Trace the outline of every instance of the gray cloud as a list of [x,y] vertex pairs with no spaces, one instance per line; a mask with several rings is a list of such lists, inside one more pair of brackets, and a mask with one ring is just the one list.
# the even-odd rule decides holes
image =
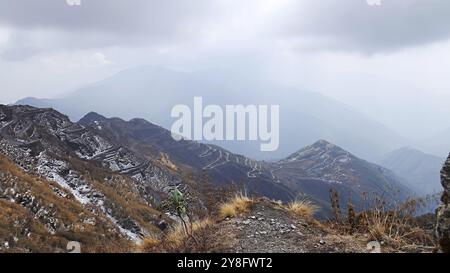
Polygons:
[[[166,0],[162,1],[142,0],[82,0],[82,6],[68,6],[65,0],[42,0],[36,1],[14,0],[2,0],[0,4],[0,25],[6,25],[23,31],[40,29],[64,38],[59,40],[59,46],[66,48],[83,48],[109,46],[138,45],[179,44],[184,42],[201,40],[206,31],[220,35],[227,31],[227,24],[232,24],[235,15],[247,10],[256,10],[268,1],[256,1]],[[272,18],[259,18],[255,12],[248,12],[242,23],[258,22],[268,29],[258,38],[269,40],[274,36],[291,44],[293,47],[368,52],[390,51],[434,42],[450,38],[450,0],[382,0],[382,6],[369,6],[365,0],[322,0],[318,1],[306,0],[278,0],[286,5],[273,13],[280,13]]]
[[27,59],[33,56],[39,52],[39,50],[35,48],[31,47],[28,47],[16,46],[14,47],[9,47],[4,50],[3,51],[0,55],[0,58],[5,61],[22,61]]
[[82,5],[78,6],[68,6],[65,0],[42,0],[36,1],[14,0],[3,0],[0,4],[0,22],[21,27],[53,27],[67,29],[101,30],[127,33],[134,32],[152,27],[155,32],[163,33],[168,30],[176,28],[179,23],[187,18],[194,17],[199,14],[196,10],[207,8],[211,1],[199,0],[201,1],[186,1],[168,0],[160,1],[138,0],[82,0]]
[[73,45],[86,46],[97,46],[170,42],[174,42],[194,36],[196,31],[201,28],[205,18],[212,14],[213,1],[201,0],[195,1],[189,0],[185,1],[169,0],[160,1],[140,0],[82,0],[81,6],[69,6],[65,0],[41,0],[37,1],[15,0],[1,0],[0,5],[0,25],[5,25],[22,31],[35,30],[64,33],[78,40]]
[[279,20],[278,30],[293,41],[297,41],[302,47],[302,40],[313,41],[311,45],[315,47],[324,47],[329,49],[352,50],[372,53],[380,51],[390,51],[434,42],[450,38],[450,1],[446,0],[382,0],[382,6],[369,6],[365,0],[322,0],[318,1],[302,1],[297,3],[297,8],[293,8]]

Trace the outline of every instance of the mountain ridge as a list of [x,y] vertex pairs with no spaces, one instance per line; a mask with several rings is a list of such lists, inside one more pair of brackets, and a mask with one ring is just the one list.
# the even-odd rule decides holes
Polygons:
[[[406,198],[406,192],[412,195],[412,191],[403,186],[403,181],[392,172],[382,167],[358,158],[340,147],[324,140],[320,140],[277,162],[270,162],[253,160],[243,156],[235,154],[218,146],[186,140],[178,141],[173,140],[169,131],[145,120],[139,119],[139,124],[133,124],[136,119],[127,121],[117,118],[104,119],[101,115],[103,121],[98,124],[96,120],[81,119],[80,123],[86,126],[90,126],[94,129],[100,124],[103,131],[107,128],[112,132],[122,131],[127,133],[129,138],[151,145],[156,150],[167,154],[172,161],[192,167],[198,171],[205,172],[215,181],[232,181],[236,182],[247,180],[244,184],[247,190],[252,190],[253,181],[258,181],[258,184],[281,185],[293,193],[284,198],[278,198],[284,201],[306,196],[310,196],[327,210],[329,206],[329,189],[337,187],[343,194],[345,199],[354,199],[355,203],[359,204],[363,202],[361,196],[365,191],[370,192],[377,192],[380,196],[391,190],[381,185],[397,188],[403,193],[400,199]],[[334,160],[341,161],[336,165],[336,169],[326,169],[325,176],[317,175],[309,169],[309,165],[297,164],[293,173],[288,167],[289,162],[293,162],[293,157],[312,147],[314,149],[313,153],[322,164],[334,165],[319,156],[327,155]],[[353,160],[361,172],[354,174],[348,171],[345,176],[340,168],[345,169],[346,158]],[[273,188],[269,194],[262,194],[275,199],[278,194],[273,195]],[[356,190],[351,187],[364,185],[362,190]],[[396,199],[395,195],[389,195],[390,200]],[[261,193],[261,188],[255,191]],[[369,178],[373,176],[377,179]]]
[[[360,113],[349,106],[320,94],[277,85],[268,81],[257,77],[253,80],[240,76],[237,72],[223,71],[199,71],[190,73],[152,67],[138,67],[120,72],[109,78],[76,90],[62,98],[54,100],[20,100],[15,104],[27,104],[54,108],[69,115],[74,120],[78,120],[90,111],[100,112],[108,116],[118,116],[125,119],[129,119],[140,116],[168,129],[173,121],[170,116],[171,107],[178,104],[191,105],[195,96],[202,96],[205,103],[222,104],[263,105],[279,104],[283,113],[280,122],[280,148],[275,152],[260,152],[258,143],[250,141],[218,141],[210,143],[221,146],[233,152],[241,153],[248,157],[259,159],[284,158],[296,148],[308,145],[318,139],[327,139],[366,159],[371,160],[379,154],[385,153],[409,142],[382,124]],[[357,130],[363,125],[366,130]]]
[[[363,209],[364,205],[361,195],[366,192],[384,196],[387,202],[399,202],[412,192],[399,186],[400,195],[395,195],[399,181],[385,169],[360,159],[338,146],[322,139],[277,162],[258,161],[231,152],[218,146],[185,140],[175,141],[169,131],[144,119],[136,118],[126,121],[119,118],[108,118],[91,111],[77,123],[70,121],[68,117],[51,108],[42,109],[29,106],[0,106],[0,154],[13,162],[27,175],[32,175],[55,186],[79,207],[88,209],[111,228],[111,233],[125,241],[139,242],[144,236],[163,236],[167,225],[175,223],[174,216],[166,207],[173,191],[178,188],[186,197],[192,210],[200,214],[206,211],[207,196],[213,192],[201,193],[207,185],[196,178],[205,175],[216,189],[236,185],[251,196],[265,196],[272,200],[282,200],[285,204],[295,200],[307,199],[321,207],[317,217],[326,218],[331,215],[329,190],[337,190],[341,195],[341,202],[353,201],[357,210]],[[0,182],[0,188],[5,187],[10,191],[12,177]],[[16,204],[21,204],[21,199],[13,199]],[[58,239],[60,243],[59,250],[65,239]]]

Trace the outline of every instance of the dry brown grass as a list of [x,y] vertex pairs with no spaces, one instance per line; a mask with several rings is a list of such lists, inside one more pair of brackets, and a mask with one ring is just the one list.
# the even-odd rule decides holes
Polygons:
[[137,251],[141,253],[149,253],[156,252],[156,251],[161,244],[162,243],[161,240],[151,237],[147,237],[149,238],[145,238],[138,247]]
[[413,216],[403,205],[401,207],[387,211],[376,208],[370,211],[364,212],[359,215],[358,223],[356,227],[359,232],[364,232],[369,234],[369,239],[387,243],[390,246],[396,248],[400,248],[415,244],[420,245],[427,245],[432,244],[433,240],[426,232],[425,230],[415,225],[414,222]]
[[189,233],[185,232],[183,225],[178,225],[161,240],[150,238],[145,239],[138,249],[139,252],[152,253],[199,253],[222,252],[227,249],[227,244],[231,241],[227,237],[231,235],[220,230],[214,221],[208,218],[192,223]]
[[[165,241],[169,244],[173,245],[176,248],[180,247],[186,240],[190,235],[185,232],[183,225],[179,224],[168,234]],[[191,230],[191,232],[193,235],[197,233],[201,230],[206,229],[212,226],[213,225],[213,221],[209,219],[206,219],[192,223]]]
[[160,160],[161,163],[165,166],[169,168],[174,171],[178,171],[178,169],[176,165],[170,160],[169,155],[165,153],[161,153]]
[[287,210],[294,215],[297,216],[305,218],[312,218],[314,215],[319,209],[319,207],[315,205],[311,202],[307,200],[297,200],[299,201],[294,201],[290,203],[286,206]]
[[237,216],[248,211],[253,203],[254,203],[253,199],[252,199],[241,193],[240,194],[236,194],[234,198],[233,198],[229,201],[219,206],[219,216],[222,218],[228,218],[226,217],[232,218]]
[[[77,241],[82,243],[82,252],[99,252],[104,251],[125,252],[130,247],[129,242],[117,234],[109,233],[113,227],[109,220],[98,216],[78,203],[68,192],[54,182],[26,173],[5,156],[0,155],[0,183],[11,192],[12,188],[18,194],[35,198],[33,203],[24,203],[17,199],[17,204],[4,200],[0,200],[0,241],[9,241],[10,251],[25,252],[64,252],[68,241]],[[48,214],[37,217],[33,211],[32,207],[48,211]],[[69,198],[62,198],[55,192],[65,192]],[[95,219],[95,226],[83,221],[87,219]],[[54,234],[49,231],[50,223],[53,223]]]
[[409,248],[413,249],[417,246],[433,247],[435,243],[432,234],[417,224],[415,218],[415,212],[419,206],[420,208],[421,200],[411,199],[399,204],[389,204],[379,197],[374,197],[369,200],[366,196],[367,209],[362,212],[356,213],[352,204],[349,204],[347,218],[343,217],[330,222],[329,225],[332,229],[344,234],[363,234],[368,237],[368,241],[373,241],[384,242],[386,247],[388,247],[394,251],[398,251]]

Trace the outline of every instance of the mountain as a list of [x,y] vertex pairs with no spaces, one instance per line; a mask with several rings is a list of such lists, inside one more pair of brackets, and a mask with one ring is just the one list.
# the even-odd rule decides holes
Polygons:
[[69,115],[72,120],[79,120],[86,113],[93,111],[109,116],[115,116],[127,119],[141,117],[169,129],[174,121],[170,114],[172,107],[181,103],[192,107],[194,96],[202,96],[205,104],[230,105],[280,105],[280,148],[273,152],[261,152],[258,141],[216,141],[211,143],[254,159],[279,159],[287,156],[299,147],[303,147],[319,139],[326,139],[365,159],[371,160],[382,154],[405,145],[405,139],[383,125],[346,105],[317,93],[304,91],[275,84],[251,71],[241,73],[232,69],[213,69],[188,73],[150,66],[144,66],[123,71],[105,80],[83,87],[59,99],[43,99],[29,98],[18,101],[16,104],[53,108]]
[[358,158],[350,153],[335,145],[323,140],[317,142],[282,160],[275,162],[256,161],[229,151],[214,145],[204,144],[187,140],[175,141],[168,130],[141,119],[134,119],[127,121],[117,118],[106,118],[95,113],[90,113],[78,122],[99,134],[105,134],[126,145],[142,151],[141,145],[149,145],[156,151],[164,153],[166,158],[178,166],[187,166],[198,172],[205,172],[217,186],[225,185],[231,181],[243,183],[247,190],[268,197],[285,201],[305,197],[310,198],[323,207],[323,215],[328,214],[330,206],[329,193],[330,189],[336,189],[341,193],[344,201],[352,199],[358,208],[362,208],[364,201],[362,197],[363,193],[373,193],[385,197],[388,201],[401,200],[412,194],[410,190],[403,186],[404,181],[397,177],[389,170]]
[[[11,160],[26,173],[54,183],[64,190],[80,207],[88,207],[96,214],[108,219],[110,223],[125,240],[139,241],[143,237],[151,235],[158,236],[164,231],[159,228],[161,221],[169,223],[174,221],[166,216],[166,206],[172,191],[178,189],[183,192],[189,202],[192,211],[202,214],[205,210],[206,198],[202,190],[204,185],[187,175],[193,172],[200,174],[203,170],[208,170],[216,186],[230,186],[232,182],[243,183],[249,193],[285,201],[293,200],[293,195],[288,188],[263,176],[256,178],[251,173],[257,171],[257,163],[241,156],[233,155],[219,147],[187,142],[195,151],[185,150],[184,142],[178,142],[183,146],[176,146],[169,131],[141,119],[136,119],[126,122],[116,119],[107,119],[95,113],[88,114],[78,123],[71,122],[68,117],[52,109],[27,106],[0,106],[0,154]],[[195,164],[182,164],[168,156],[164,147],[173,149],[182,161]],[[219,164],[218,154],[224,155],[223,159],[226,164]],[[145,140],[146,136],[155,137],[153,141]],[[156,146],[158,140],[162,143]]]
[[161,127],[142,119],[134,119],[127,121],[117,118],[112,118],[108,119],[95,113],[89,113],[78,122],[80,124],[100,135],[106,135],[118,142],[122,143],[136,152],[140,152],[144,151],[143,146],[152,147],[147,153],[155,157],[162,157],[171,162],[176,166],[188,168],[190,170],[198,173],[205,172],[216,186],[226,186],[233,182],[244,185],[246,190],[255,193],[275,199],[286,201],[292,200],[295,196],[290,189],[279,183],[275,183],[269,171],[264,168],[264,163],[239,155],[233,153],[218,146],[200,143],[192,141],[186,140],[177,141],[172,138],[171,132]]
[[0,252],[65,252],[68,241],[78,241],[82,243],[85,252],[106,252],[127,251],[131,246],[130,242],[123,235],[114,223],[104,214],[83,205],[76,200],[67,189],[55,182],[27,173],[7,158],[0,154],[0,235],[1,241]]
[[[97,217],[92,220],[104,219],[111,228],[107,229],[107,238],[112,239],[111,234],[116,234],[126,240],[138,241],[143,237],[150,235],[160,236],[163,232],[159,227],[162,220],[168,223],[173,221],[155,208],[160,206],[161,200],[166,199],[171,189],[177,188],[187,191],[179,175],[155,160],[151,160],[133,152],[120,144],[98,135],[89,129],[70,121],[68,117],[52,109],[40,109],[28,106],[16,106],[12,107],[0,105],[0,154],[12,162],[30,177],[38,177],[44,181],[51,181],[47,186],[46,182],[38,182],[44,184],[34,192],[28,192],[26,181],[12,177],[3,181],[0,186],[13,195],[3,194],[2,199],[11,200],[25,208],[29,214],[38,219],[53,211],[42,211],[40,206],[46,203],[51,207],[47,200],[42,200],[44,194],[50,190],[56,193],[60,197],[48,197],[52,203],[64,203],[66,198],[72,202],[62,210],[70,210],[74,201],[78,210],[82,207]],[[53,225],[47,231],[58,234],[74,227],[69,225],[77,216],[81,222],[87,217],[69,215],[71,222],[61,218],[50,220]],[[15,194],[20,188],[25,197]],[[33,183],[33,179],[29,178],[29,183]]]
[[335,145],[325,141],[319,141],[278,162],[257,161],[214,145],[200,143],[187,140],[175,141],[168,130],[142,119],[135,118],[128,121],[117,118],[108,118],[92,112],[86,115],[77,123],[70,121],[68,117],[52,109],[36,108],[29,106],[0,106],[0,153],[10,159],[26,173],[53,182],[69,193],[72,199],[109,221],[124,238],[136,241],[151,234],[164,232],[160,229],[160,221],[168,223],[174,220],[166,216],[166,205],[172,191],[177,188],[185,194],[193,210],[200,213],[206,209],[207,193],[201,193],[208,187],[200,177],[205,175],[215,189],[236,185],[244,188],[246,192],[255,196],[264,196],[287,203],[297,198],[306,198],[321,206],[320,217],[327,217],[330,213],[329,191],[334,188],[341,194],[343,205],[351,198],[359,210],[365,205],[362,196],[366,193],[382,196],[389,202],[398,202],[413,193],[399,184],[403,182],[386,169],[360,159]]
[[390,202],[398,200],[402,200],[415,194],[405,186],[405,181],[395,175],[392,171],[372,163],[368,162],[357,157],[345,150],[331,143],[324,140],[320,140],[313,144],[304,148],[284,159],[271,165],[271,172],[276,179],[283,182],[291,188],[307,196],[311,196],[322,204],[329,204],[329,189],[335,189],[340,193],[341,197],[342,207],[346,207],[346,203],[351,200],[359,208],[367,205],[367,200],[364,200],[365,197],[369,198],[380,197]]
[[442,131],[422,141],[421,140],[420,146],[423,150],[431,154],[444,158],[447,156],[450,151],[450,137],[449,139],[450,132],[450,128],[447,129]]
[[379,164],[387,168],[392,170],[397,174],[404,178],[410,188],[415,189],[419,193],[424,195],[433,193],[440,192],[442,187],[440,183],[440,177],[439,175],[444,159],[433,155],[427,154],[421,151],[411,148],[402,148],[393,151],[381,157],[377,162]]

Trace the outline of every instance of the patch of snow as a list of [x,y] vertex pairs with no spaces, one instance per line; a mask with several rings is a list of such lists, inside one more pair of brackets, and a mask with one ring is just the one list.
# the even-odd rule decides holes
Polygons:
[[69,191],[75,198],[79,202],[84,205],[89,204],[98,204],[102,202],[101,198],[99,197],[95,199],[90,197],[95,192],[84,180],[80,179],[78,174],[72,170],[69,170],[68,174],[64,178],[59,174],[61,170],[67,169],[67,163],[63,161],[54,159],[52,158],[48,158],[45,152],[41,152],[37,158],[38,160],[37,169],[37,173],[41,175],[50,180],[54,181],[63,188]]
[[138,244],[142,242],[142,240],[141,236],[135,233],[120,226],[118,222],[115,218],[105,211],[105,213],[107,216],[114,224],[119,230],[122,234],[126,236],[136,243]]
[[352,160],[351,159],[351,158],[347,156],[340,158],[338,161],[342,163],[346,163]]
[[90,199],[85,196],[84,196],[78,191],[69,186],[69,185],[66,180],[59,175],[55,173],[51,173],[50,175],[52,176],[50,179],[58,183],[59,185],[68,190],[72,193],[77,200],[79,202],[84,205],[87,204],[88,204],[92,201]]
[[332,180],[328,180],[327,182],[331,184],[343,184],[343,182],[342,181]]
[[1,128],[0,129],[1,130],[7,127],[14,122],[12,121],[8,121],[10,122],[1,122],[0,125]]

